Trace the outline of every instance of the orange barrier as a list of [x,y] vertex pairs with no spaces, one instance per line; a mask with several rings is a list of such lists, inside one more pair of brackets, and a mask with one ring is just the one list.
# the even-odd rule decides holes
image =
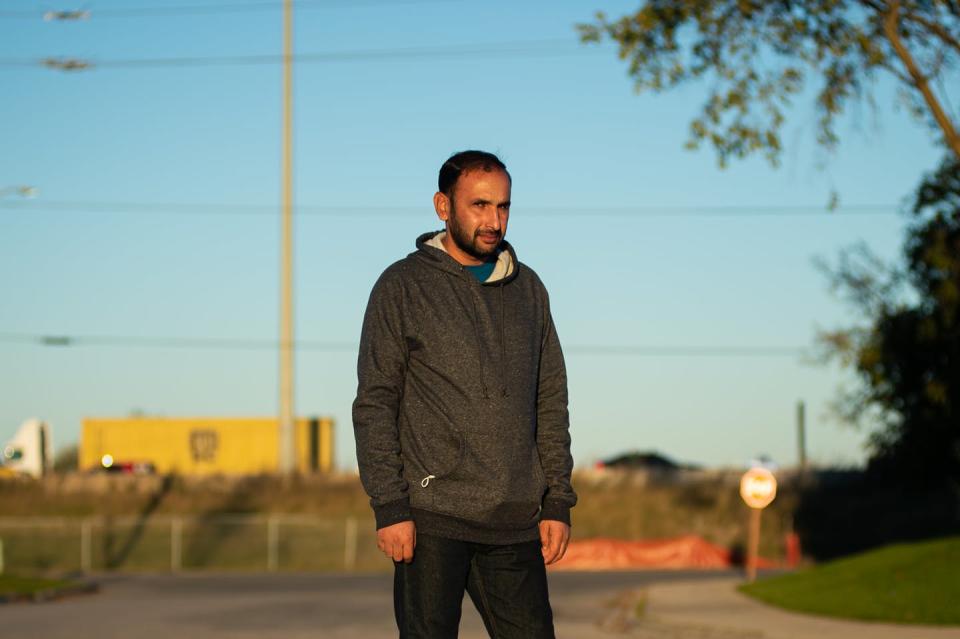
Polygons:
[[[733,554],[728,550],[710,543],[695,535],[690,535],[677,538],[657,540],[631,541],[601,538],[571,541],[563,559],[550,568],[558,570],[620,570],[643,569],[726,569],[736,565]],[[764,568],[774,567],[776,563],[759,557],[757,567]]]

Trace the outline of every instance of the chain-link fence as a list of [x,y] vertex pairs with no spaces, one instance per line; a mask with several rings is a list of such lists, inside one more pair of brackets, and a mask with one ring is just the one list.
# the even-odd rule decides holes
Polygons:
[[374,571],[387,569],[389,565],[376,548],[373,521],[365,519],[331,519],[299,515],[266,515],[216,514],[191,516],[113,517],[66,518],[60,517],[0,518],[0,571],[25,574],[57,572],[239,570],[338,571]]

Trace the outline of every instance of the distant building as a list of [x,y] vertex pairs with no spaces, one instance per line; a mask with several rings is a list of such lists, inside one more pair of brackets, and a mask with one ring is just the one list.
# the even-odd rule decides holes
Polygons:
[[597,463],[598,468],[642,470],[666,473],[682,470],[699,470],[700,466],[689,464],[678,464],[662,454],[655,452],[647,452],[633,451],[602,460]]
[[[136,416],[127,418],[89,418],[83,420],[78,464],[81,471],[107,470],[137,473],[154,472],[164,474],[199,475],[222,474],[232,475],[274,473],[279,470],[279,427],[276,418],[173,418]],[[333,471],[334,423],[331,418],[300,418],[295,421],[295,471],[303,473],[324,473]]]

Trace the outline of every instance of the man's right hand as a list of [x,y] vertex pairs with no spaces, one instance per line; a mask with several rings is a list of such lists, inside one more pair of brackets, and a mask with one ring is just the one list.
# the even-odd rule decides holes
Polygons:
[[413,521],[403,521],[377,530],[377,546],[386,556],[396,562],[402,561],[409,564],[412,560],[416,543],[416,529]]

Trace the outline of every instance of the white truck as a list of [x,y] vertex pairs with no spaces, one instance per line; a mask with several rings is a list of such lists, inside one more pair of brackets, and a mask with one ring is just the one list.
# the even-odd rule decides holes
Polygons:
[[4,474],[18,474],[27,475],[39,478],[51,470],[53,458],[52,451],[52,441],[50,427],[46,422],[38,419],[29,419],[22,424],[12,439],[0,448],[0,477]]

